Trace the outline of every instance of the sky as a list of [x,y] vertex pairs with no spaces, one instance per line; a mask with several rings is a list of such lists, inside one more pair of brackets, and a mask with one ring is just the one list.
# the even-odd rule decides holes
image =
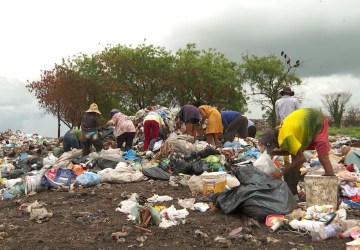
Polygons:
[[[247,54],[261,57],[273,54],[280,57],[281,51],[285,51],[292,60],[301,60],[301,66],[296,72],[303,82],[301,86],[293,89],[296,96],[302,100],[301,107],[322,107],[321,95],[334,92],[350,91],[353,95],[348,105],[360,105],[360,0],[225,0],[221,1],[215,0],[79,0],[14,0],[0,2],[0,94],[0,133],[10,129],[53,137],[57,137],[57,119],[40,109],[35,95],[25,88],[26,82],[39,80],[43,70],[53,69],[54,65],[69,57],[80,53],[93,54],[102,50],[105,46],[118,44],[136,47],[146,39],[146,44],[160,46],[174,52],[190,43],[195,43],[198,49],[206,49],[213,48],[222,53],[230,60],[241,63],[242,55]],[[249,103],[249,111],[246,115],[250,118],[261,118],[262,112],[258,106]],[[69,129],[63,124],[61,130],[62,135]]]

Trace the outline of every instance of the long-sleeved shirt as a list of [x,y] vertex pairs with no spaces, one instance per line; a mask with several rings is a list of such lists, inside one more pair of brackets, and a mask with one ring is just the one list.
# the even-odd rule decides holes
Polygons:
[[83,117],[81,128],[83,132],[89,132],[94,131],[101,128],[100,118],[98,117],[97,113],[93,112],[86,112]]
[[291,113],[296,110],[299,109],[299,104],[296,98],[292,97],[288,95],[284,95],[284,96],[276,101],[275,106],[276,115],[278,119],[282,122],[284,119],[286,117]]
[[111,120],[110,120],[106,123],[109,124],[115,125],[114,136],[117,137],[126,132],[136,132],[135,126],[128,116],[120,112],[114,114]]

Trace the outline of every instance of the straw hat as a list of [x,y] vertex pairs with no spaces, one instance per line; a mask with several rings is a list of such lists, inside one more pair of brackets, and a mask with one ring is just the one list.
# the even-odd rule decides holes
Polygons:
[[84,112],[94,112],[100,114],[102,113],[98,110],[98,105],[96,103],[92,103],[87,111]]

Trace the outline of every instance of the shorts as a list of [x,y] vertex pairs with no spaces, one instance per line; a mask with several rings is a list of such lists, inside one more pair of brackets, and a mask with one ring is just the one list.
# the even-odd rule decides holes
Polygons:
[[328,122],[325,116],[324,117],[324,122],[322,130],[317,134],[307,149],[307,150],[311,150],[315,149],[317,151],[318,155],[324,155],[328,154],[330,150],[330,146],[328,136]]

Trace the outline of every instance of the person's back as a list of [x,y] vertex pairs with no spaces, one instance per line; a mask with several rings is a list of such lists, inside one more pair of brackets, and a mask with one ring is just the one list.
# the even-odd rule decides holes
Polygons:
[[71,150],[72,149],[80,149],[81,147],[80,148],[81,142],[80,144],[81,136],[81,130],[74,128],[66,132],[63,138],[63,148],[64,152],[67,152]]
[[299,104],[296,98],[293,97],[294,93],[289,87],[284,87],[282,91],[280,93],[282,96],[282,98],[278,99],[275,104],[275,109],[277,118],[282,122],[289,114],[298,109],[299,109]]
[[235,120],[238,116],[243,115],[240,112],[228,110],[223,110],[219,113],[221,113],[222,122],[224,130],[225,129],[227,129],[230,123]]

